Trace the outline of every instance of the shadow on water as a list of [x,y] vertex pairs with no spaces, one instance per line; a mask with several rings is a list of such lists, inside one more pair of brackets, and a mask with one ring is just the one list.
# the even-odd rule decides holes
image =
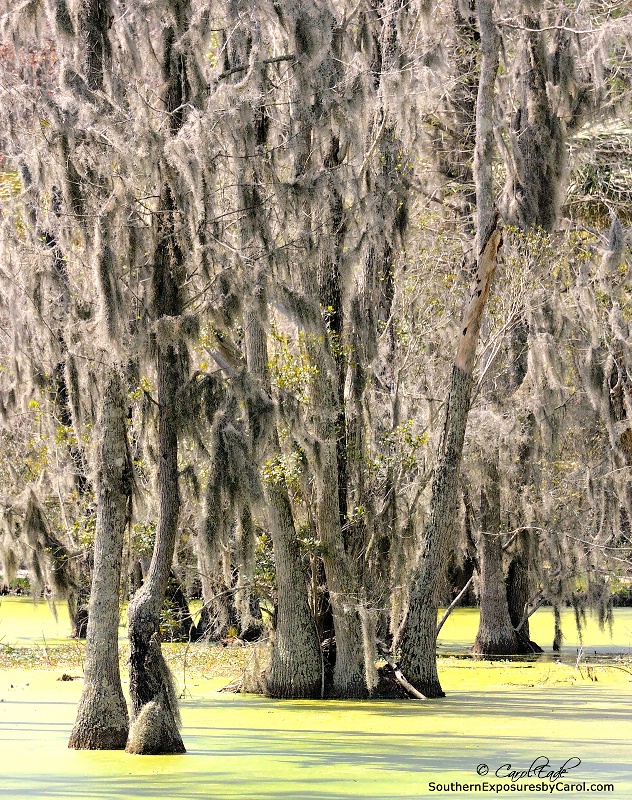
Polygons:
[[[236,779],[233,774],[215,775],[212,780],[203,780],[198,773],[183,773],[176,775],[162,775],[160,782],[160,797],[179,800],[238,798],[242,800],[318,800],[348,800],[358,796],[352,784],[347,790],[342,790],[335,775],[328,780],[321,779],[322,788],[297,790],[295,781],[276,778],[272,781],[247,782]],[[69,783],[61,779],[41,780],[24,787],[12,790],[10,795],[4,794],[0,787],[0,797],[23,798],[56,798],[60,800],[99,800],[103,798],[110,800],[129,800],[133,798],[157,798],[157,787],[150,775],[140,781],[138,776],[127,778],[94,778],[77,776]],[[383,800],[385,795],[362,793],[363,800]]]
[[553,710],[558,718],[561,714],[568,720],[586,721],[586,710],[613,719],[630,720],[632,716],[632,695],[608,691],[607,697],[594,696],[594,687],[590,684],[584,687],[567,687],[546,689],[518,688],[514,687],[496,692],[492,689],[459,691],[453,691],[445,698],[427,701],[407,700],[398,701],[384,700],[351,701],[343,700],[311,701],[279,701],[252,695],[229,695],[225,694],[182,702],[182,708],[208,709],[209,713],[219,708],[230,709],[235,713],[245,710],[263,715],[280,709],[286,714],[304,715],[308,722],[310,710],[317,711],[319,715],[336,715],[352,712],[392,717],[397,715],[414,718],[424,715],[432,715],[438,719],[448,716],[471,717],[475,715],[477,719],[484,717],[549,716]]

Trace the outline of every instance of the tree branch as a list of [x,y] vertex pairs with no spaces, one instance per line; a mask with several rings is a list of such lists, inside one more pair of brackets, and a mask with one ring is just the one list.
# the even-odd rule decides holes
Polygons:
[[[286,55],[268,58],[254,63],[261,65],[265,65],[286,62],[290,62],[292,63],[296,61],[296,56],[292,54],[288,54]],[[218,81],[226,78],[233,74],[245,71],[250,68],[251,64],[243,64],[231,68],[221,73],[217,78]]]

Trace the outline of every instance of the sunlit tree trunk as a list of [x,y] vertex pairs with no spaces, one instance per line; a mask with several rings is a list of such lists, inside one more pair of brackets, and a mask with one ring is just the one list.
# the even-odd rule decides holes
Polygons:
[[118,632],[120,600],[119,592],[124,534],[131,512],[132,466],[127,444],[125,397],[120,377],[114,368],[105,368],[101,383],[101,408],[98,423],[99,438],[95,458],[96,527],[92,587],[89,605],[84,686],[74,727],[68,745],[75,749],[125,749],[128,732],[128,712],[121,686],[119,667]]
[[[160,332],[151,333],[154,342],[157,384],[158,424],[157,447],[158,474],[157,485],[159,510],[157,530],[151,563],[143,586],[130,604],[128,613],[130,652],[129,665],[133,720],[126,749],[130,753],[180,753],[186,751],[179,732],[180,717],[173,681],[160,647],[160,614],[164,600],[175,549],[181,500],[179,491],[178,438],[179,423],[177,393],[183,382],[183,370],[187,362],[186,343],[162,340]],[[179,200],[169,184],[170,169],[165,165],[158,209],[152,280],[152,308],[154,320],[177,318],[182,314],[181,285],[183,281],[185,259],[178,236]],[[163,101],[170,136],[175,137],[182,130],[190,88],[185,57],[176,42],[185,31],[191,9],[187,0],[171,0],[168,4],[169,18],[162,32],[162,61]]]
[[[342,407],[339,382],[339,370],[331,350],[330,336],[322,317],[318,269],[325,266],[323,248],[328,246],[319,241],[323,212],[314,189],[313,175],[322,173],[322,167],[314,157],[313,139],[320,133],[310,103],[304,100],[315,94],[319,104],[324,100],[323,74],[315,74],[307,66],[311,57],[308,38],[296,36],[297,58],[293,96],[296,113],[293,123],[296,129],[295,148],[295,184],[300,187],[298,230],[305,247],[306,265],[301,265],[296,273],[296,283],[307,302],[312,320],[299,320],[308,330],[306,348],[314,371],[310,379],[309,424],[314,440],[310,455],[316,490],[316,525],[334,622],[336,653],[332,691],[338,697],[365,697],[368,693],[366,668],[373,663],[373,653],[365,661],[359,587],[345,546],[341,520],[347,510],[340,507],[340,496],[346,497],[346,492],[340,492],[339,458],[339,432],[337,427]],[[323,65],[328,83],[335,82],[335,68],[329,64]],[[324,26],[333,24],[332,15],[323,7],[320,23]],[[334,28],[333,42],[337,40],[341,32]],[[338,266],[329,262],[329,268]],[[326,146],[331,147],[330,137]]]

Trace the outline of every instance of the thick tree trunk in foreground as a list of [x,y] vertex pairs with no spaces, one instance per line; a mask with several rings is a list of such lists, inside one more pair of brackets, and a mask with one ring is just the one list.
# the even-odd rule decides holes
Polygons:
[[[310,450],[310,465],[314,472],[317,495],[316,506],[316,524],[333,615],[336,641],[336,661],[333,679],[333,693],[339,697],[366,697],[368,693],[366,674],[367,667],[373,668],[373,654],[367,654],[366,665],[356,577],[344,544],[341,517],[338,466],[338,432],[336,428],[341,406],[338,396],[338,369],[329,347],[329,335],[322,317],[317,287],[313,282],[322,251],[320,240],[317,251],[315,237],[320,237],[324,209],[316,207],[312,163],[317,130],[315,123],[317,119],[304,97],[314,97],[314,106],[323,102],[318,78],[314,81],[313,54],[305,37],[295,36],[296,59],[294,72],[293,103],[297,110],[294,135],[296,186],[303,187],[297,203],[299,239],[306,243],[305,263],[297,267],[296,281],[309,305],[312,317],[306,345],[310,360],[315,372],[310,381],[311,432],[315,441]],[[330,17],[322,10],[322,26],[331,25]],[[321,68],[331,69],[332,64]]]
[[512,560],[509,567],[507,579],[507,593],[509,612],[513,627],[518,630],[519,648],[515,653],[533,653],[542,652],[542,648],[530,639],[529,622],[528,618],[523,622],[533,595],[530,578],[531,571],[529,567],[531,560],[528,531],[521,531],[518,535]]
[[399,637],[401,670],[412,685],[426,697],[433,698],[445,696],[438,678],[436,659],[436,634],[440,584],[446,568],[456,515],[458,488],[458,476],[471,397],[472,375],[454,365],[447,405],[445,427],[440,448],[440,457],[433,480],[430,519],[426,527],[424,548],[412,582],[409,607]]
[[311,382],[311,398],[313,409],[313,427],[316,439],[313,456],[316,490],[316,521],[321,553],[333,616],[336,642],[336,659],[333,678],[333,693],[337,698],[360,698],[368,696],[367,669],[373,662],[373,654],[365,654],[357,575],[353,574],[350,556],[344,545],[339,502],[337,437],[336,426],[339,410],[336,394],[335,362],[326,349],[327,333],[324,329],[321,334],[308,340],[308,352],[316,370]]
[[309,604],[298,544],[286,489],[276,486],[269,486],[264,490],[272,536],[275,556],[278,602],[271,663],[266,680],[267,690],[271,696],[283,698],[320,698],[323,690],[322,660],[317,629]]
[[[176,543],[180,505],[178,458],[178,431],[177,392],[180,386],[184,344],[161,341],[160,334],[154,332],[157,371],[158,443],[157,447],[159,516],[153,553],[145,583],[130,605],[128,612],[130,651],[129,666],[133,719],[126,751],[139,754],[184,753],[185,749],[179,732],[180,716],[173,681],[160,647],[160,614],[164,601]],[[152,280],[152,308],[155,321],[176,317],[182,314],[181,293],[185,260],[176,231],[180,210],[172,187],[166,180],[161,189]],[[163,102],[171,134],[174,138],[182,128],[189,89],[186,59],[175,43],[185,33],[190,9],[187,0],[174,1],[166,4],[172,16],[162,33],[162,58]]]
[[[341,528],[337,487],[338,480],[337,466],[336,437],[332,430],[332,436],[322,442],[320,454],[320,473],[317,477],[317,516],[322,555],[333,614],[336,640],[336,660],[333,679],[333,692],[339,698],[361,698],[369,695],[365,672],[365,657],[362,632],[362,621],[359,610],[359,598],[354,592],[357,582],[351,572],[344,546]],[[334,427],[334,409],[332,409],[331,427]]]
[[105,379],[102,389],[102,404],[99,422],[99,443],[97,452],[96,487],[97,514],[92,587],[87,635],[85,680],[76,720],[68,746],[75,749],[125,749],[128,732],[128,712],[121,686],[118,645],[119,593],[124,532],[130,513],[132,478],[131,467],[126,438],[127,434],[124,398],[119,375],[112,369]]
[[[323,689],[323,665],[318,631],[310,603],[288,491],[284,483],[263,481],[264,514],[272,541],[275,564],[277,597],[276,620],[269,666],[260,686],[272,697],[303,699],[322,697]],[[251,123],[243,126],[240,150],[235,152],[236,160],[238,208],[253,209],[242,216],[240,223],[241,244],[245,254],[268,249],[270,237],[258,188],[265,185],[261,162],[246,156],[266,144],[267,127],[258,124],[259,109],[254,111]],[[254,279],[254,293],[245,315],[244,340],[248,371],[265,397],[272,397],[272,391],[268,365],[268,344],[264,323],[268,317],[265,274],[262,270]],[[253,414],[250,420],[253,456],[259,465],[277,458],[281,451],[277,429],[277,414],[261,412],[264,416],[262,420]]]
[[479,548],[480,570],[480,616],[479,627],[472,651],[476,655],[510,655],[521,651],[520,644],[510,618],[503,568],[502,543],[499,534],[501,512],[500,503],[500,482],[497,463],[489,463],[486,468],[490,486],[482,492],[481,505],[481,531]]

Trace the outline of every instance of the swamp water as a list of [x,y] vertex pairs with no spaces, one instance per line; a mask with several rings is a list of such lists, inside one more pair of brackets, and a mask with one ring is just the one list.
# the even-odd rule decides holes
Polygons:
[[[188,752],[185,756],[140,757],[116,752],[77,752],[66,749],[82,681],[59,681],[63,669],[0,669],[0,798],[103,800],[217,798],[242,798],[246,800],[341,800],[345,798],[391,798],[487,796],[540,797],[544,796],[632,798],[632,674],[607,665],[576,670],[574,665],[551,663],[470,662],[448,657],[440,659],[441,680],[449,696],[442,701],[418,702],[271,701],[257,697],[217,693],[227,679],[205,679],[200,672],[188,678],[183,703],[183,736]],[[572,758],[582,761],[563,778],[563,782],[614,783],[614,792],[487,792],[431,791],[431,784],[512,783],[493,774],[500,766],[510,763],[513,769],[527,769],[537,757],[549,758],[551,772]],[[632,613],[628,610],[615,611],[614,639],[590,628],[582,640],[586,651],[609,647],[620,652],[628,647],[632,633]],[[453,650],[465,649],[475,632],[475,612],[464,608],[444,627],[442,639]],[[7,613],[31,602],[2,599],[0,607],[0,643],[18,645],[29,640],[23,620],[7,622]],[[62,608],[58,626],[44,630],[48,648],[63,637]],[[42,643],[40,630],[31,630],[31,644]],[[535,777],[515,783],[556,783]],[[536,614],[538,625],[547,625],[545,610]],[[484,765],[490,769],[487,778],[476,774]],[[36,608],[49,614],[44,604]],[[536,641],[538,627],[531,627]]]

